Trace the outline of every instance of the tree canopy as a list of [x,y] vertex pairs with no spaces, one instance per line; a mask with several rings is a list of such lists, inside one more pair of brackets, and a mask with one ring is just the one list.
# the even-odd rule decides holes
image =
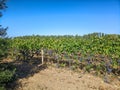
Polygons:
[[[0,0],[0,17],[2,17],[2,10],[6,9],[7,8],[6,4],[6,0]],[[0,37],[2,37],[6,36],[7,32],[6,34],[6,31],[8,28],[9,27],[3,28],[2,25],[0,25]]]

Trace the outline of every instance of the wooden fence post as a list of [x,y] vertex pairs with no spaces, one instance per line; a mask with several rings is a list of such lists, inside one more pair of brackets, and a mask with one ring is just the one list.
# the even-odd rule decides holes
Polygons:
[[41,52],[42,56],[42,65],[44,62],[44,52],[42,48]]

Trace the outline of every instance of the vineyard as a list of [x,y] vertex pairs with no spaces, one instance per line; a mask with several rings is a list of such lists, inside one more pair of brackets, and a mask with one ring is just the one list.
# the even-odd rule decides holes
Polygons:
[[[1,50],[5,52],[0,55],[4,57],[0,59],[7,58],[11,59],[14,61],[21,61],[29,63],[30,62],[34,60],[34,58],[37,58],[39,62],[40,60],[42,65],[53,65],[57,68],[68,68],[73,71],[82,70],[84,74],[85,72],[91,73],[94,75],[101,76],[103,77],[105,82],[109,83],[109,78],[114,77],[120,80],[120,35],[109,34],[97,33],[93,33],[87,35],[81,36],[75,35],[77,36],[64,35],[66,36],[40,36],[38,35],[17,37],[11,38],[1,38]],[[12,68],[13,72],[10,75],[15,74],[15,68]],[[4,75],[3,72],[2,75]]]
[[17,37],[10,39],[9,40],[10,43],[9,56],[15,60],[24,60],[28,61],[34,57],[40,57],[41,55],[41,50],[43,50],[44,55],[44,59],[48,62],[56,63],[56,65],[57,67],[64,66],[64,67],[69,66],[69,68],[74,69],[78,69],[76,68],[83,69],[89,72],[93,70],[97,72],[94,73],[99,74],[103,74],[104,76],[107,72],[109,74],[111,73],[117,76],[119,76],[120,74],[120,35],[111,35],[100,33],[93,33],[91,34],[90,34],[82,36],[66,36],[38,36],[29,36]]

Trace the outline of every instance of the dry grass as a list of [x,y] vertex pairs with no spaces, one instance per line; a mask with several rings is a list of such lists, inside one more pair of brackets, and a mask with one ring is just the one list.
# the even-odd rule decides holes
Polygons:
[[[8,90],[120,90],[120,81],[119,81],[116,79],[112,79],[110,80],[110,84],[104,82],[102,78],[97,77],[87,73],[81,74],[81,72],[78,73],[78,72],[71,71],[67,69],[63,68],[56,68],[49,66],[49,67],[41,65],[40,65],[41,63],[39,59],[38,61],[35,57],[35,59],[28,62],[24,61],[12,61],[8,60],[7,62],[10,63],[14,64],[16,66],[17,70],[18,79],[13,83],[12,83],[8,86]],[[6,60],[4,61],[6,62]]]
[[58,69],[51,67],[48,68],[43,70],[38,73],[37,73],[30,77],[29,78],[19,79],[18,82],[21,83],[21,86],[18,87],[17,90],[120,90],[120,82],[115,80],[114,82],[113,80],[111,84],[109,84],[105,83],[101,78],[97,77],[94,76],[89,74],[85,74],[81,77],[79,76],[82,76],[78,73],[64,69]]

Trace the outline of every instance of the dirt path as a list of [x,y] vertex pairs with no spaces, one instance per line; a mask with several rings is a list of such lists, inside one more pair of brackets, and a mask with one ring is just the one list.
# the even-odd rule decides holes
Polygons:
[[93,76],[89,74],[86,74],[81,77],[80,77],[81,75],[77,73],[73,72],[71,72],[68,70],[62,69],[58,69],[51,67],[48,68],[43,70],[42,70],[38,73],[37,73],[32,76],[28,78],[24,78],[19,80],[18,82],[21,83],[21,86],[18,87],[17,90],[120,90],[120,83],[119,81],[114,83],[114,82],[113,80],[111,84],[109,84],[105,83],[101,78]]

